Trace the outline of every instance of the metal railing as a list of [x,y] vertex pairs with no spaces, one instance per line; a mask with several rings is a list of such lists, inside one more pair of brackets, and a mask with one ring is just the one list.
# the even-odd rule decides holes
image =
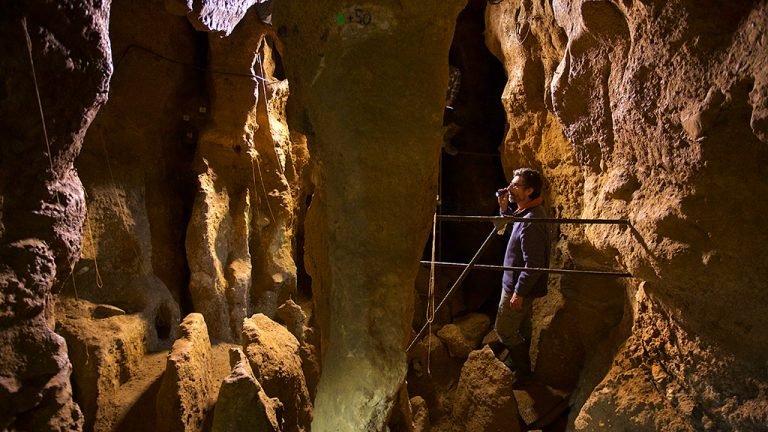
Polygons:
[[[628,219],[588,219],[566,218],[525,218],[510,216],[473,216],[437,215],[437,220],[446,221],[469,222],[491,221],[494,225],[493,229],[472,258],[469,263],[460,263],[420,261],[422,265],[433,265],[437,267],[458,268],[464,267],[464,269],[434,311],[435,315],[455,290],[464,280],[472,268],[484,270],[505,271],[525,271],[564,274],[573,274],[597,276],[622,277],[632,277],[632,273],[595,270],[539,268],[517,267],[477,264],[477,261],[489,244],[494,234],[502,235],[504,226],[512,222],[567,224],[607,224],[632,226]],[[430,323],[426,322],[407,347],[406,352],[410,351],[415,344],[422,336]]]

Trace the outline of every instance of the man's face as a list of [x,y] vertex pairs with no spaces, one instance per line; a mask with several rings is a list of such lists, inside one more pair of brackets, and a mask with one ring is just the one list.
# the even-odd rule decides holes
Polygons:
[[529,194],[532,193],[532,188],[525,188],[524,183],[522,178],[518,176],[514,176],[507,188],[510,197],[512,202],[519,203],[524,203],[528,201]]

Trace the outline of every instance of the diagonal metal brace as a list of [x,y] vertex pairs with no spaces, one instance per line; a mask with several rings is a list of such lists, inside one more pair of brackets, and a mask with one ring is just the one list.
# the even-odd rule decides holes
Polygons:
[[[479,258],[491,242],[491,240],[497,232],[496,226],[494,227],[476,253],[469,262],[458,278],[451,287],[443,299],[434,311],[435,315],[445,303],[447,299],[451,296],[453,292],[463,281],[474,266]],[[425,330],[426,330],[430,323],[427,321],[405,350],[409,352],[418,340],[422,337]]]

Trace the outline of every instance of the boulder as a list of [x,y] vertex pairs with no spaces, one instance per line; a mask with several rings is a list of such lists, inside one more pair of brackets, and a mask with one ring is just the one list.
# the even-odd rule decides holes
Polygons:
[[[147,350],[148,335],[151,331],[151,326],[142,314],[120,314],[109,317],[103,315],[105,311],[116,311],[117,308],[109,308],[102,305],[95,305],[83,300],[76,302],[66,299],[57,309],[61,315],[55,330],[66,339],[73,368],[72,383],[85,418],[85,429],[110,430],[114,422],[111,401],[122,385],[140,373],[139,369],[143,357]],[[102,318],[94,319],[97,315]]]
[[202,431],[204,423],[214,404],[212,397],[214,391],[213,362],[210,342],[203,316],[198,313],[191,313],[180,324],[180,338],[175,341],[167,359],[166,371],[163,377],[156,401],[158,432],[189,432]]
[[214,411],[212,432],[236,432],[241,431],[264,432],[277,432],[282,431],[282,404],[276,399],[270,399],[254,376],[248,360],[240,348],[231,348],[229,353],[232,370],[222,383]]
[[486,315],[478,313],[471,313],[440,329],[437,334],[445,343],[452,356],[462,358],[466,358],[471,351],[479,347],[490,326],[490,318]]
[[278,398],[283,405],[285,422],[284,427],[285,432],[302,431],[308,431],[312,417],[312,406],[301,364],[298,341],[286,328],[273,321],[263,314],[257,314],[245,320],[243,324],[242,341],[243,349],[249,361],[255,377],[269,396]]
[[492,350],[487,346],[482,349],[472,352],[464,365],[454,399],[451,415],[457,430],[471,432],[493,431],[504,432],[520,432],[518,409],[516,401],[513,396],[511,372],[503,363],[496,359]]

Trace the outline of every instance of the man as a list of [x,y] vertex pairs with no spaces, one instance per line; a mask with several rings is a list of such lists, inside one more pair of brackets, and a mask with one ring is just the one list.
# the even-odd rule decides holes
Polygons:
[[[531,377],[529,348],[531,333],[531,320],[533,299],[547,294],[547,273],[524,271],[505,271],[502,282],[502,293],[495,326],[499,341],[509,349],[509,356],[505,362],[515,374],[516,383],[521,384]],[[514,222],[504,261],[504,266],[536,268],[547,268],[549,264],[550,248],[550,239],[548,225],[543,223]],[[524,218],[547,218],[542,203],[541,192],[543,180],[539,172],[529,168],[522,168],[514,171],[513,179],[507,187],[498,191],[498,200],[501,214]],[[510,208],[511,203],[517,204],[514,209]]]

